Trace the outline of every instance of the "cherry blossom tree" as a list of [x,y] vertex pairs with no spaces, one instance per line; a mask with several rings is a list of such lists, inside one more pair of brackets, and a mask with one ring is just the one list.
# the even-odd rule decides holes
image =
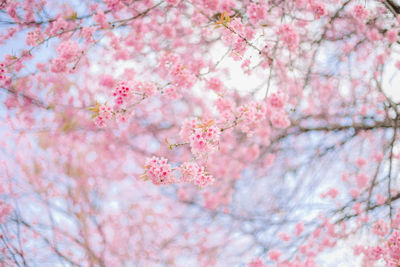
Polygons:
[[398,92],[400,61],[400,3],[395,0],[79,0],[65,1],[35,0],[0,0],[0,240],[0,266],[275,266],[300,267],[325,266],[400,266],[400,155],[399,142],[400,96]]

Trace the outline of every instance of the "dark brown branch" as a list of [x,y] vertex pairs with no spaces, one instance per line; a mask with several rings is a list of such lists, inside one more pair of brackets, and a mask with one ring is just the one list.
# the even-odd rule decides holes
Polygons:
[[[385,205],[378,205],[379,204],[372,205],[374,206],[367,207],[366,211],[370,211],[375,209],[379,207],[384,207],[382,206],[387,205],[391,205],[392,202],[396,200],[400,199],[400,193],[399,193],[394,196],[393,195],[389,201],[389,199],[383,204]],[[335,221],[335,224],[337,224],[344,221],[352,218],[358,216],[358,214],[354,214],[356,213],[352,214],[346,215],[339,219]]]
[[384,1],[383,2],[383,3],[395,17],[396,16],[399,14],[400,14],[400,6],[399,6],[391,0],[386,0]]

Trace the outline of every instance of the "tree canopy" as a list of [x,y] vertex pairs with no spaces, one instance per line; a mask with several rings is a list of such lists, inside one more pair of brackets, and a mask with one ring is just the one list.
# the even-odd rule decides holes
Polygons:
[[161,0],[0,0],[0,266],[247,266],[251,267],[376,266],[400,267],[400,149],[399,145],[400,109],[399,79],[400,59],[400,2],[393,0]]

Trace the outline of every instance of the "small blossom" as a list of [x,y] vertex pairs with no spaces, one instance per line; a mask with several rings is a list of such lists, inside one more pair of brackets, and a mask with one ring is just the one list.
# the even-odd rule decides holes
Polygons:
[[322,16],[326,14],[325,6],[323,4],[319,3],[313,3],[311,6],[311,8],[313,12],[316,19],[320,19]]
[[101,85],[109,88],[113,87],[115,82],[112,76],[110,75],[106,75],[104,74],[100,76],[100,83]]
[[382,220],[379,220],[375,222],[372,228],[372,232],[376,235],[381,236],[385,236],[389,231],[389,226],[386,222]]
[[296,236],[302,235],[301,234],[304,230],[304,226],[302,222],[300,222],[296,224],[295,228],[295,232]]
[[360,191],[358,189],[352,188],[349,192],[351,196],[355,199],[359,197],[360,193]]
[[290,234],[289,236],[287,233],[281,232],[282,233],[278,233],[278,237],[282,240],[288,242],[291,240]]
[[386,35],[389,42],[392,43],[396,42],[398,38],[398,30],[396,29],[391,29],[393,30],[389,30]]
[[356,182],[359,189],[361,189],[366,186],[369,179],[365,174],[360,174],[356,176]]
[[362,6],[364,5],[358,4],[356,5],[355,5],[353,9],[353,13],[355,17],[362,20],[366,19],[368,15],[368,11]]
[[248,267],[265,267],[265,266],[261,259],[259,258],[255,258],[257,259],[253,259],[247,266]]
[[356,162],[357,167],[360,168],[366,164],[366,160],[363,158],[357,158],[355,164]]
[[175,6],[179,4],[180,0],[167,0],[167,3],[172,5]]
[[335,188],[331,188],[329,191],[323,194],[321,194],[321,197],[324,198],[328,196],[329,196],[333,199],[336,198],[339,193],[339,191]]
[[270,250],[268,253],[269,258],[273,261],[278,261],[280,257],[282,254],[283,253],[278,250]]
[[384,204],[386,201],[387,199],[388,198],[380,194],[379,193],[376,197],[377,206],[378,204],[379,206]]

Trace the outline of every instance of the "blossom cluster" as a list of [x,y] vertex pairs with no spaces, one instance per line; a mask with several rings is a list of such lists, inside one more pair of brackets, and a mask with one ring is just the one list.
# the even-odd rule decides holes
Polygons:
[[56,19],[56,20],[52,22],[46,30],[46,32],[49,36],[53,36],[58,34],[61,32],[66,31],[69,27],[69,23],[65,20],[63,16],[61,16]]
[[[23,203],[38,195],[38,210],[53,209],[46,201],[55,197],[80,212],[82,219],[94,214],[100,223],[67,228],[71,233],[56,231],[57,243],[68,261],[91,265],[115,266],[120,262],[136,262],[141,266],[150,266],[156,262],[175,262],[180,248],[209,259],[209,263],[198,261],[199,265],[208,266],[217,258],[226,263],[225,255],[231,256],[230,233],[218,232],[226,225],[244,223],[243,231],[260,241],[245,254],[265,249],[264,242],[274,244],[261,259],[254,259],[248,266],[262,267],[271,262],[279,266],[315,266],[314,259],[326,249],[368,227],[374,242],[358,250],[370,264],[377,261],[388,266],[400,266],[400,214],[369,222],[369,217],[387,215],[386,208],[390,205],[391,210],[398,207],[399,189],[395,174],[400,156],[396,148],[389,155],[388,144],[397,145],[398,140],[391,140],[392,116],[385,108],[393,105],[386,94],[386,64],[394,64],[400,70],[400,62],[393,56],[398,48],[399,8],[390,8],[382,2],[297,0],[293,2],[260,0],[239,1],[233,0],[156,1],[106,0],[77,7],[71,0],[57,8],[56,1],[36,0],[0,0],[4,21],[0,41],[10,51],[0,66],[0,84],[4,92],[4,105],[15,110],[3,114],[3,150],[0,159],[10,165],[10,187],[16,190],[15,199]],[[175,200],[162,197],[154,209],[154,201],[141,201],[136,195],[156,196],[162,188],[141,186],[133,180],[125,182],[137,168],[113,168],[125,164],[127,158],[143,166],[143,177],[156,185],[179,184],[180,195],[197,205],[201,195],[205,209],[230,212],[229,216],[218,216],[208,228],[207,214],[196,217],[195,223],[182,216],[194,209],[193,205],[173,205]],[[7,220],[12,208],[0,200],[0,221],[22,226],[21,240],[28,240],[27,245],[8,246],[21,251],[17,258],[36,259],[33,240],[28,232],[48,223],[47,217],[32,221],[32,216],[25,216],[26,225],[20,220]],[[320,196],[335,202],[319,214],[314,205],[306,205],[310,216],[286,211],[308,203],[321,188],[325,190]],[[279,224],[276,243],[270,234],[267,241],[261,235],[276,231],[267,224],[268,232],[260,228],[258,215],[266,213]],[[104,95],[109,96],[108,100],[90,108],[93,114],[91,123],[108,129],[94,130],[87,127],[83,107]],[[74,245],[68,236],[79,236],[80,232],[93,238],[95,245],[88,258],[78,242]],[[318,175],[303,175],[320,163],[334,172],[320,180]],[[337,171],[349,174],[342,179],[349,194],[344,194],[341,185],[334,184]],[[240,66],[249,83],[237,83],[235,68]],[[169,147],[184,147],[170,152],[161,142],[179,138],[179,143]],[[135,119],[128,127],[114,128],[114,121],[126,122],[135,111]],[[56,247],[49,247],[43,251],[51,262],[58,252]],[[138,239],[133,235],[145,232],[145,245],[131,247]],[[22,50],[11,47],[17,36],[25,37]],[[119,209],[103,209],[96,204],[118,202]],[[371,150],[383,150],[370,162],[365,155]],[[117,210],[130,214],[132,206],[136,216],[125,216],[122,225]],[[38,231],[39,239],[51,239],[51,231]],[[185,237],[170,243],[170,235],[179,235],[183,228]],[[136,231],[144,225],[161,231]],[[358,153],[359,157],[349,169],[348,160]],[[102,222],[107,222],[104,238],[99,232]],[[296,187],[290,198],[280,193]],[[14,233],[2,231],[4,241]],[[389,157],[394,167],[386,174]],[[219,53],[221,44],[227,48],[226,54]],[[197,193],[194,187],[211,186]],[[336,161],[331,164],[324,164],[333,155]],[[50,58],[40,56],[48,48]],[[306,166],[307,158],[318,159]],[[102,238],[110,241],[105,245],[98,241]],[[128,80],[140,75],[141,81]],[[228,61],[227,54],[239,62]],[[150,157],[149,152],[165,157]],[[60,160],[53,160],[54,155],[61,155]],[[386,181],[392,191],[387,194]],[[168,232],[160,226],[168,224]],[[292,225],[292,233],[284,232]],[[79,131],[70,131],[74,124]],[[67,212],[73,219],[77,214]]]
[[8,79],[8,77],[6,75],[5,65],[4,63],[0,63],[0,85],[1,85],[5,84]]
[[243,123],[241,125],[241,130],[246,133],[250,133],[251,130],[260,126],[259,124],[265,119],[266,115],[266,107],[264,103],[259,103],[255,101],[253,101],[249,103],[241,106],[237,109],[239,114],[243,114],[242,115],[244,119]]
[[270,120],[273,127],[282,129],[288,127],[290,124],[290,122],[286,112],[284,109],[286,103],[288,98],[287,95],[280,91],[277,92],[270,95],[267,99],[268,107],[268,112],[270,116]]
[[289,50],[294,51],[296,50],[299,44],[299,38],[298,33],[296,29],[293,25],[289,24],[283,24],[278,27],[277,33],[279,38],[289,49]]
[[209,175],[205,172],[204,167],[198,165],[197,163],[193,162],[184,162],[178,169],[181,174],[181,181],[183,182],[187,182],[192,183],[201,187],[207,186],[213,183],[214,182],[214,178],[210,175]]
[[213,120],[201,119],[194,118],[185,120],[180,132],[180,136],[186,141],[190,143],[191,150],[193,154],[197,155],[201,154],[203,155],[214,152],[217,148],[219,143],[220,137],[220,130],[215,124]]
[[[400,265],[400,232],[396,230],[391,234],[385,242],[381,245],[369,247],[361,247],[359,246],[355,247],[355,254],[364,254],[364,264],[371,265],[375,262],[383,259],[388,267],[395,267]],[[381,235],[381,231],[379,231],[377,235]],[[388,226],[385,226],[385,232],[387,229]]]
[[171,165],[167,163],[168,161],[167,159],[163,158],[152,157],[146,161],[145,166],[144,166],[146,170],[144,175],[145,179],[150,179],[154,185],[164,185],[171,184],[175,182],[175,178],[173,174]]
[[223,84],[220,79],[216,78],[218,77],[213,77],[206,81],[206,87],[211,90],[212,90],[217,93],[221,93],[222,92],[224,88],[223,89]]
[[356,18],[362,20],[366,19],[368,16],[368,12],[364,7],[362,4],[358,4],[353,7],[353,13]]
[[[263,137],[269,131],[267,126],[264,124],[269,122],[274,128],[281,129],[287,128],[290,124],[287,112],[285,109],[288,98],[286,94],[280,91],[272,94],[266,98],[266,101],[258,102],[260,101],[252,101],[248,103],[240,105],[239,107],[235,107],[234,103],[228,98],[221,97],[216,100],[215,104],[222,118],[227,124],[227,129],[238,125],[243,132],[249,134],[260,131],[264,132]],[[186,126],[184,133],[188,128]]]
[[180,57],[172,53],[166,53],[161,56],[159,63],[160,69],[163,73],[164,78],[170,79],[172,85],[176,87],[189,89],[194,85],[196,78],[190,70],[185,64],[181,62]]
[[[101,105],[97,104],[89,109],[94,113],[94,120],[95,124],[99,127],[106,127],[114,118],[119,122],[126,122],[131,117],[133,113],[132,108],[148,97],[153,96],[157,91],[157,87],[154,83],[148,82],[144,82],[137,81],[129,83],[125,82],[121,82],[117,84],[113,90],[112,96],[114,105],[105,104]],[[114,82],[112,77],[105,77],[101,82],[106,86],[111,86]]]
[[102,105],[98,107],[98,114],[95,118],[95,124],[99,127],[105,127],[112,118],[114,114],[113,108],[107,105]]
[[42,42],[44,39],[44,37],[41,31],[37,29],[38,30],[32,31],[27,33],[26,40],[26,44],[30,46],[35,46]]
[[182,163],[178,168],[174,168],[169,164],[167,159],[163,158],[154,157],[147,159],[144,167],[146,172],[142,175],[146,179],[150,179],[154,185],[166,185],[175,183],[177,181],[175,177],[174,170],[180,178],[179,177],[179,182],[191,183],[200,187],[204,187],[210,185],[214,183],[214,178],[206,172],[203,166],[199,166],[196,162],[186,162]]
[[108,126],[111,122],[115,121],[117,122],[124,123],[128,121],[130,117],[133,113],[132,110],[130,113],[128,110],[124,109],[119,109],[115,106],[113,107],[107,104],[99,105],[98,104],[94,107],[90,108],[93,113],[94,122],[96,126],[102,128]]
[[254,258],[256,259],[252,259],[250,263],[246,266],[249,267],[265,267],[264,263],[263,262],[260,258]]
[[247,46],[246,40],[251,40],[254,35],[254,31],[249,27],[244,26],[240,19],[235,18],[231,21],[222,22],[223,27],[222,28],[222,34],[221,38],[225,45],[231,47],[233,51],[232,56],[235,60],[240,60],[244,54],[246,50]]
[[119,108],[126,108],[135,103],[132,101],[136,101],[139,99],[149,97],[154,95],[157,91],[157,87],[154,83],[148,82],[144,82],[136,81],[128,84],[124,82],[119,83],[115,88],[113,94],[115,105]]
[[266,21],[267,15],[267,7],[265,4],[265,2],[261,2],[259,3],[250,3],[247,8],[247,14],[248,12],[250,22],[255,25],[259,24]]
[[311,6],[311,8],[313,12],[316,19],[320,19],[322,16],[326,14],[326,10],[324,5],[321,3],[312,3]]
[[0,201],[0,224],[4,223],[7,218],[11,213],[12,209],[10,205],[7,204],[2,201]]
[[53,60],[51,67],[51,71],[55,73],[59,73],[66,72],[67,70],[68,65],[70,62],[77,61],[78,57],[78,55],[84,50],[81,50],[78,43],[74,41],[62,41],[57,47],[57,49],[58,57],[54,59]]

